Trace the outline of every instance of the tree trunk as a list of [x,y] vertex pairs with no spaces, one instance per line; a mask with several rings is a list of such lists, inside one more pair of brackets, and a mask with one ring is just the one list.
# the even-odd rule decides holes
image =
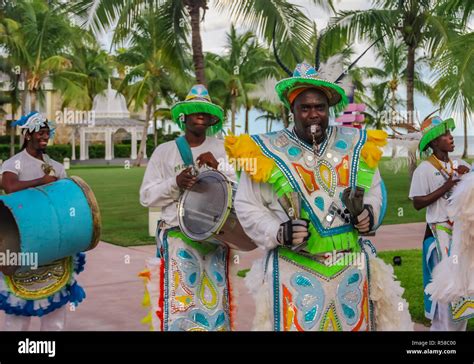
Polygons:
[[236,124],[235,126],[236,113],[236,96],[232,94],[231,97],[231,130],[232,134],[236,134],[235,133]]
[[248,134],[249,134],[249,109],[250,108],[246,107],[245,114],[245,133]]
[[37,92],[36,90],[32,90],[30,93],[30,112],[33,111],[38,111],[36,107],[37,99]]
[[273,118],[270,119],[269,132],[273,131],[272,130],[273,120]]
[[468,134],[467,121],[468,123],[467,114],[467,106],[465,102],[463,112],[463,118],[464,138],[464,149],[462,157],[464,159],[468,158]]
[[189,6],[189,12],[191,19],[192,39],[193,61],[195,70],[196,78],[197,83],[207,85],[205,76],[204,55],[203,57],[202,43],[200,31],[200,5],[196,3]]
[[146,150],[147,138],[147,133],[149,122],[151,118],[152,104],[152,100],[151,100],[147,103],[146,108],[146,116],[145,125],[142,134],[142,138],[140,143],[139,150],[136,163],[135,165],[138,167],[140,166]]
[[[30,111],[30,105],[27,105],[27,100],[29,92],[27,82],[27,74],[24,72],[22,72],[23,88],[21,98],[22,116],[28,114]],[[20,147],[23,145],[24,139],[24,134],[20,132],[20,139],[19,137]]]
[[[396,101],[396,89],[395,91],[392,87],[391,92],[391,112],[392,116],[397,116],[396,115],[395,111]],[[392,159],[396,157],[396,154],[397,150],[396,146],[393,146],[392,149]],[[394,119],[393,117],[390,118],[390,123],[393,124],[395,120]]]
[[158,120],[155,114],[156,114],[156,106],[154,106],[153,109],[153,134],[154,140],[153,138],[154,144],[155,149],[158,143],[158,135],[157,131],[158,127]]
[[[407,66],[407,81],[406,79],[407,87],[407,120],[409,124],[414,124],[414,82],[415,60],[415,52],[416,48],[414,46],[408,45]],[[408,168],[409,166],[409,176],[410,182],[416,167],[416,151],[409,151],[408,159],[409,161]]]

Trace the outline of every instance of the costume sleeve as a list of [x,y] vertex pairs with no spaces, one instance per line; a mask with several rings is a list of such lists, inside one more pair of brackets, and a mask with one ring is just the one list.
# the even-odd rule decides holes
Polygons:
[[15,159],[9,159],[2,164],[0,174],[2,174],[6,172],[10,172],[16,174],[14,175],[19,175],[20,161],[19,159],[13,160]]
[[145,207],[164,207],[176,201],[179,197],[179,189],[176,180],[176,176],[167,174],[165,169],[164,162],[167,154],[159,146],[154,152],[148,163],[140,190],[140,203]]
[[234,203],[238,218],[248,236],[255,241],[256,244],[265,249],[273,249],[279,244],[276,239],[279,227],[283,220],[281,214],[271,202],[277,199],[270,185],[263,183],[257,183],[251,180],[249,176],[243,171],[242,171]]
[[421,164],[414,172],[409,193],[409,198],[413,200],[414,197],[421,196],[427,196],[430,192],[428,181],[428,176],[424,172]]
[[374,217],[374,223],[377,227],[379,219],[382,208],[383,201],[382,190],[382,185],[381,187],[382,180],[378,168],[373,177],[371,187],[368,193],[364,195],[364,204],[372,206]]

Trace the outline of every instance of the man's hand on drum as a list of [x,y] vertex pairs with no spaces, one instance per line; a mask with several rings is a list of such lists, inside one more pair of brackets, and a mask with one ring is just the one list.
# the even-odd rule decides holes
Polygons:
[[293,246],[301,244],[309,239],[308,221],[303,219],[298,219],[294,220],[290,220],[281,224],[277,236],[277,240],[280,245],[287,246]]
[[182,189],[189,189],[195,184],[197,179],[195,178],[197,177],[192,174],[192,167],[189,167],[184,170],[176,177],[176,181],[179,188]]
[[217,169],[219,164],[211,152],[206,152],[197,157],[198,166],[201,167],[202,165],[206,165],[214,169]]
[[42,184],[47,184],[52,183],[58,180],[58,178],[54,176],[48,175],[44,175],[41,180]]

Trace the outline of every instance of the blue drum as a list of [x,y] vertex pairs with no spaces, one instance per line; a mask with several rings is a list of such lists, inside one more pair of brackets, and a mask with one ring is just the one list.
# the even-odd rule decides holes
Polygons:
[[[95,248],[99,242],[101,222],[99,207],[96,199],[91,189],[81,178],[75,176],[46,185],[21,191],[7,195],[0,196],[0,254],[4,256],[22,256],[17,253],[37,253],[37,264],[42,265],[50,263],[58,259]],[[0,265],[0,272],[10,275],[22,267],[18,259],[18,265],[6,264]]]

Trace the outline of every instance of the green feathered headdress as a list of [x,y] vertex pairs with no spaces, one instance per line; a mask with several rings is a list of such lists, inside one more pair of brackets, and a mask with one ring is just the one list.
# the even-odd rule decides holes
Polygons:
[[295,91],[310,88],[317,89],[321,91],[327,96],[330,107],[334,107],[334,111],[337,113],[342,111],[348,106],[348,99],[343,89],[338,85],[332,82],[319,78],[316,69],[307,63],[301,63],[296,66],[292,77],[281,80],[276,84],[275,89],[280,99],[285,105],[289,109],[292,102],[292,95]]
[[444,134],[449,130],[451,131],[455,129],[455,121],[451,118],[447,119],[443,121],[439,116],[434,116],[425,120],[424,120],[421,126],[422,138],[421,136],[419,147],[420,152],[424,152],[428,148],[428,144],[440,136]]
[[184,131],[185,129],[185,117],[192,114],[203,113],[211,115],[213,121],[214,121],[212,125],[208,127],[207,132],[208,135],[213,135],[222,129],[224,116],[224,111],[220,106],[213,104],[209,95],[208,91],[204,85],[199,84],[192,87],[185,100],[186,101],[178,102],[171,107],[171,112],[172,120],[177,123],[180,129]]

